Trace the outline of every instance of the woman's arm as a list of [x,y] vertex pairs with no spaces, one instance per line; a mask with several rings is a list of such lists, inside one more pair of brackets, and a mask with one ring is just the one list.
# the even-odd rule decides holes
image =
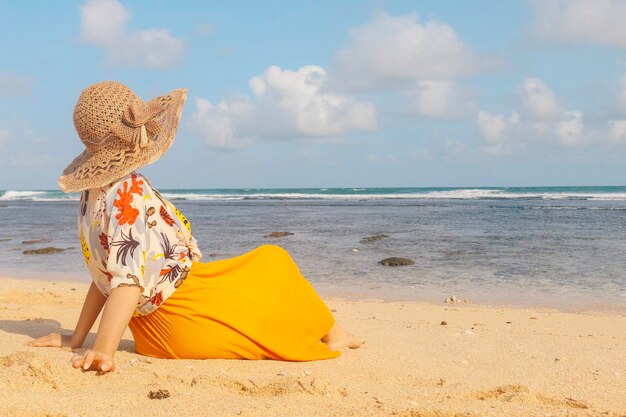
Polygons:
[[71,338],[73,348],[82,346],[88,334],[101,311],[107,299],[98,289],[95,283],[92,281],[87,294],[86,298],[73,334]]
[[114,367],[113,357],[119,345],[122,336],[138,303],[141,293],[144,289],[144,255],[149,247],[148,243],[147,210],[144,189],[148,186],[140,176],[134,174],[108,190],[106,197],[109,221],[104,231],[106,247],[107,257],[106,265],[111,291],[103,311],[95,341],[91,349],[72,358],[72,366],[103,371],[112,371]]
[[122,336],[131,318],[138,301],[140,293],[140,288],[136,286],[121,286],[113,289],[106,303],[100,323],[95,341],[91,350],[89,350],[79,355],[75,355],[71,362],[73,367],[87,369],[91,368],[102,371],[111,371],[115,368],[113,357],[119,345]]
[[71,336],[54,333],[32,340],[26,343],[27,346],[40,347],[57,347],[68,346],[74,348],[78,348],[82,346],[97,317],[100,313],[107,299],[98,289],[93,280],[88,291],[77,323],[74,332]]

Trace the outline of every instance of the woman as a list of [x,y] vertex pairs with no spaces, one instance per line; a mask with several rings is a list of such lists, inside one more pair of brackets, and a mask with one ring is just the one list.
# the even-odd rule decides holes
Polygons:
[[74,123],[78,134],[86,149],[65,170],[58,183],[64,192],[82,192],[79,208],[78,225],[81,246],[92,280],[76,327],[72,336],[53,333],[28,342],[28,346],[59,346],[81,347],[100,312],[104,308],[93,347],[71,359],[73,367],[107,372],[115,369],[114,356],[126,327],[131,327],[137,353],[160,358],[218,358],[271,359],[300,361],[334,358],[343,347],[358,348],[364,341],[341,328],[285,250],[275,245],[264,245],[238,257],[205,263],[199,262],[201,254],[192,235],[189,221],[136,170],[157,160],[172,144],[186,97],[186,89],[178,89],[145,103],[123,84],[108,81],[94,84],[82,92],[74,110]]

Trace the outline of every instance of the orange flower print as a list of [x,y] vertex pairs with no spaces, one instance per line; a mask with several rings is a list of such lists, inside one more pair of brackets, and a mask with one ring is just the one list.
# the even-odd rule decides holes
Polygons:
[[163,303],[163,299],[162,292],[157,292],[151,299],[150,297],[150,301],[153,305],[158,306],[162,304]]
[[131,205],[133,199],[132,194],[143,195],[143,190],[141,186],[144,182],[141,180],[137,181],[137,176],[132,174],[130,189],[128,186],[128,182],[124,181],[122,189],[117,189],[117,194],[119,198],[114,201],[114,206],[120,211],[115,217],[119,222],[120,225],[128,224],[133,225],[139,213],[139,211]]

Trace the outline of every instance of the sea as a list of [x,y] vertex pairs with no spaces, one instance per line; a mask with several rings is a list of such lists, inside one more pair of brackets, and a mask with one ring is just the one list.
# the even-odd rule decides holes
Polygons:
[[[279,245],[288,250],[303,274],[322,295],[354,299],[442,302],[453,295],[459,300],[495,306],[548,307],[569,311],[595,311],[626,312],[626,186],[593,186],[586,187],[374,188],[300,188],[190,189],[160,190],[189,220],[206,262],[237,256],[264,244]],[[76,223],[79,195],[46,190],[0,190],[0,276],[89,281],[78,241]],[[414,265],[393,267],[380,265],[379,261],[389,257],[410,258]],[[24,251],[44,247],[62,248],[63,252],[41,255],[27,255]],[[288,232],[293,234],[277,238],[265,237],[272,232]],[[362,240],[373,235],[386,235],[371,242]]]

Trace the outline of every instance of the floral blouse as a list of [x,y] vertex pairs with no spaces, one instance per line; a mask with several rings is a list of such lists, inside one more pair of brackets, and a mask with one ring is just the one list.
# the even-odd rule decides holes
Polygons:
[[202,256],[191,233],[190,223],[173,205],[152,188],[147,179],[138,173],[134,172],[107,186],[83,191],[81,196],[78,220],[79,238],[85,261],[94,282],[100,291],[108,297],[114,288],[122,286],[138,286],[141,291],[133,316],[146,315],[156,310],[183,282],[191,269],[192,261],[199,260]]

